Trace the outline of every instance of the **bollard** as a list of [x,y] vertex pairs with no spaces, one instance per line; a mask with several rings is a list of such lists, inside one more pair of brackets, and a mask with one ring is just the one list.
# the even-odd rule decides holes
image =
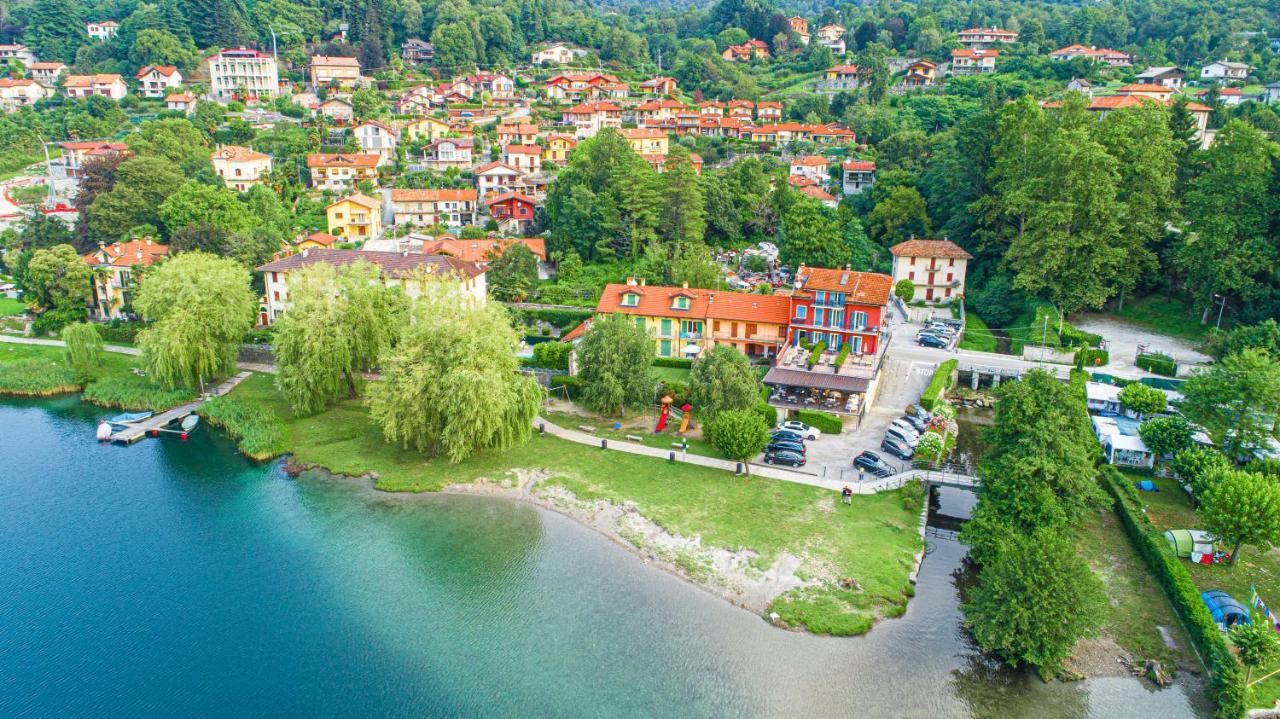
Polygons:
[[675,452],[670,450],[669,455],[669,462],[674,463],[676,460]]
[[736,462],[735,474],[741,475],[743,471],[743,466],[742,462]]
[[607,450],[607,439],[602,439],[601,442],[601,449],[603,450]]
[[545,434],[546,431],[545,426],[546,428],[545,422],[543,422],[539,424],[539,434]]

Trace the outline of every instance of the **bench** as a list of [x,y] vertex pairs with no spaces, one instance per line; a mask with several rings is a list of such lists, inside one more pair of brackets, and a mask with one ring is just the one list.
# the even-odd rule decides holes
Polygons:
[[630,434],[626,434],[625,437],[627,439],[634,442],[641,443],[643,442],[643,437],[635,435]]
[[596,433],[596,428],[592,426],[586,425],[578,425],[578,429],[585,432],[590,433]]

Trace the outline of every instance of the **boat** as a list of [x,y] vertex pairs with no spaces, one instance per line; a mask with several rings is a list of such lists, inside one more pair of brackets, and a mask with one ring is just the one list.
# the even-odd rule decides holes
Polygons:
[[105,441],[111,438],[113,431],[111,424],[104,420],[98,426],[96,432],[96,438],[100,441]]
[[133,424],[147,419],[153,416],[153,412],[149,411],[142,411],[144,412],[124,413],[120,414],[107,421],[111,424],[116,425]]
[[189,432],[197,426],[200,419],[198,415],[192,414],[184,418],[181,422],[181,428],[183,432]]

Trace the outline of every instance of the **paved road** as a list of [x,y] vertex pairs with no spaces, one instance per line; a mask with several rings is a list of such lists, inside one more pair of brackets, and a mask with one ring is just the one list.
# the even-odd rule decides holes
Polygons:
[[1135,367],[1137,347],[1144,344],[1149,351],[1168,353],[1181,363],[1195,364],[1212,362],[1211,358],[1199,351],[1193,343],[1183,339],[1157,333],[1113,317],[1095,314],[1082,314],[1071,318],[1072,323],[1080,329],[1102,335],[1108,344],[1109,362],[1101,371],[1128,376],[1158,376]]

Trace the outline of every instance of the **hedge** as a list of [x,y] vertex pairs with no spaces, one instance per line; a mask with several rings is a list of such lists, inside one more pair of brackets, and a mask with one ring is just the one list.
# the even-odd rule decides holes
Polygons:
[[941,363],[936,370],[929,384],[920,397],[920,405],[931,412],[946,390],[953,386],[954,376],[958,366],[958,360],[952,359]]
[[[1107,365],[1109,362],[1109,353],[1107,350],[1095,349],[1083,349],[1077,352],[1076,363],[1078,367],[1085,368]],[[1095,360],[1101,360],[1096,363]]]
[[849,354],[852,346],[852,344],[846,341],[841,348],[835,360],[835,366],[837,369],[843,365]]
[[778,422],[778,416],[777,409],[765,402],[761,402],[755,406],[755,412],[761,416],[767,426],[771,428],[775,426]]
[[666,358],[661,357],[653,359],[652,366],[657,367],[688,369],[692,368],[693,360],[684,358]]
[[531,324],[535,321],[542,321],[555,326],[562,330],[573,327],[594,315],[594,311],[590,310],[528,309],[530,310],[519,310],[521,317],[526,320],[525,324]]
[[1136,361],[1137,366],[1145,370],[1158,374],[1170,377],[1174,377],[1177,373],[1176,364],[1172,358],[1166,355],[1154,354],[1146,354],[1137,356]]
[[1084,331],[1063,321],[1060,337],[1063,345],[1070,345],[1088,347],[1096,347],[1101,344],[1103,339],[1101,335]]
[[826,434],[839,434],[843,428],[843,424],[840,418],[825,412],[814,410],[798,410],[796,413],[796,419],[817,429]]
[[806,361],[810,370],[814,367],[828,347],[827,343],[824,339],[822,342],[818,342],[810,345],[810,353]]
[[1239,664],[1201,597],[1201,593],[1183,564],[1176,556],[1161,533],[1138,508],[1133,507],[1137,493],[1113,466],[1104,466],[1101,471],[1103,487],[1112,495],[1114,508],[1134,546],[1156,576],[1175,610],[1183,621],[1192,640],[1209,669],[1208,693],[1217,705],[1215,716],[1225,719],[1236,719],[1245,715],[1246,703],[1246,690]]

